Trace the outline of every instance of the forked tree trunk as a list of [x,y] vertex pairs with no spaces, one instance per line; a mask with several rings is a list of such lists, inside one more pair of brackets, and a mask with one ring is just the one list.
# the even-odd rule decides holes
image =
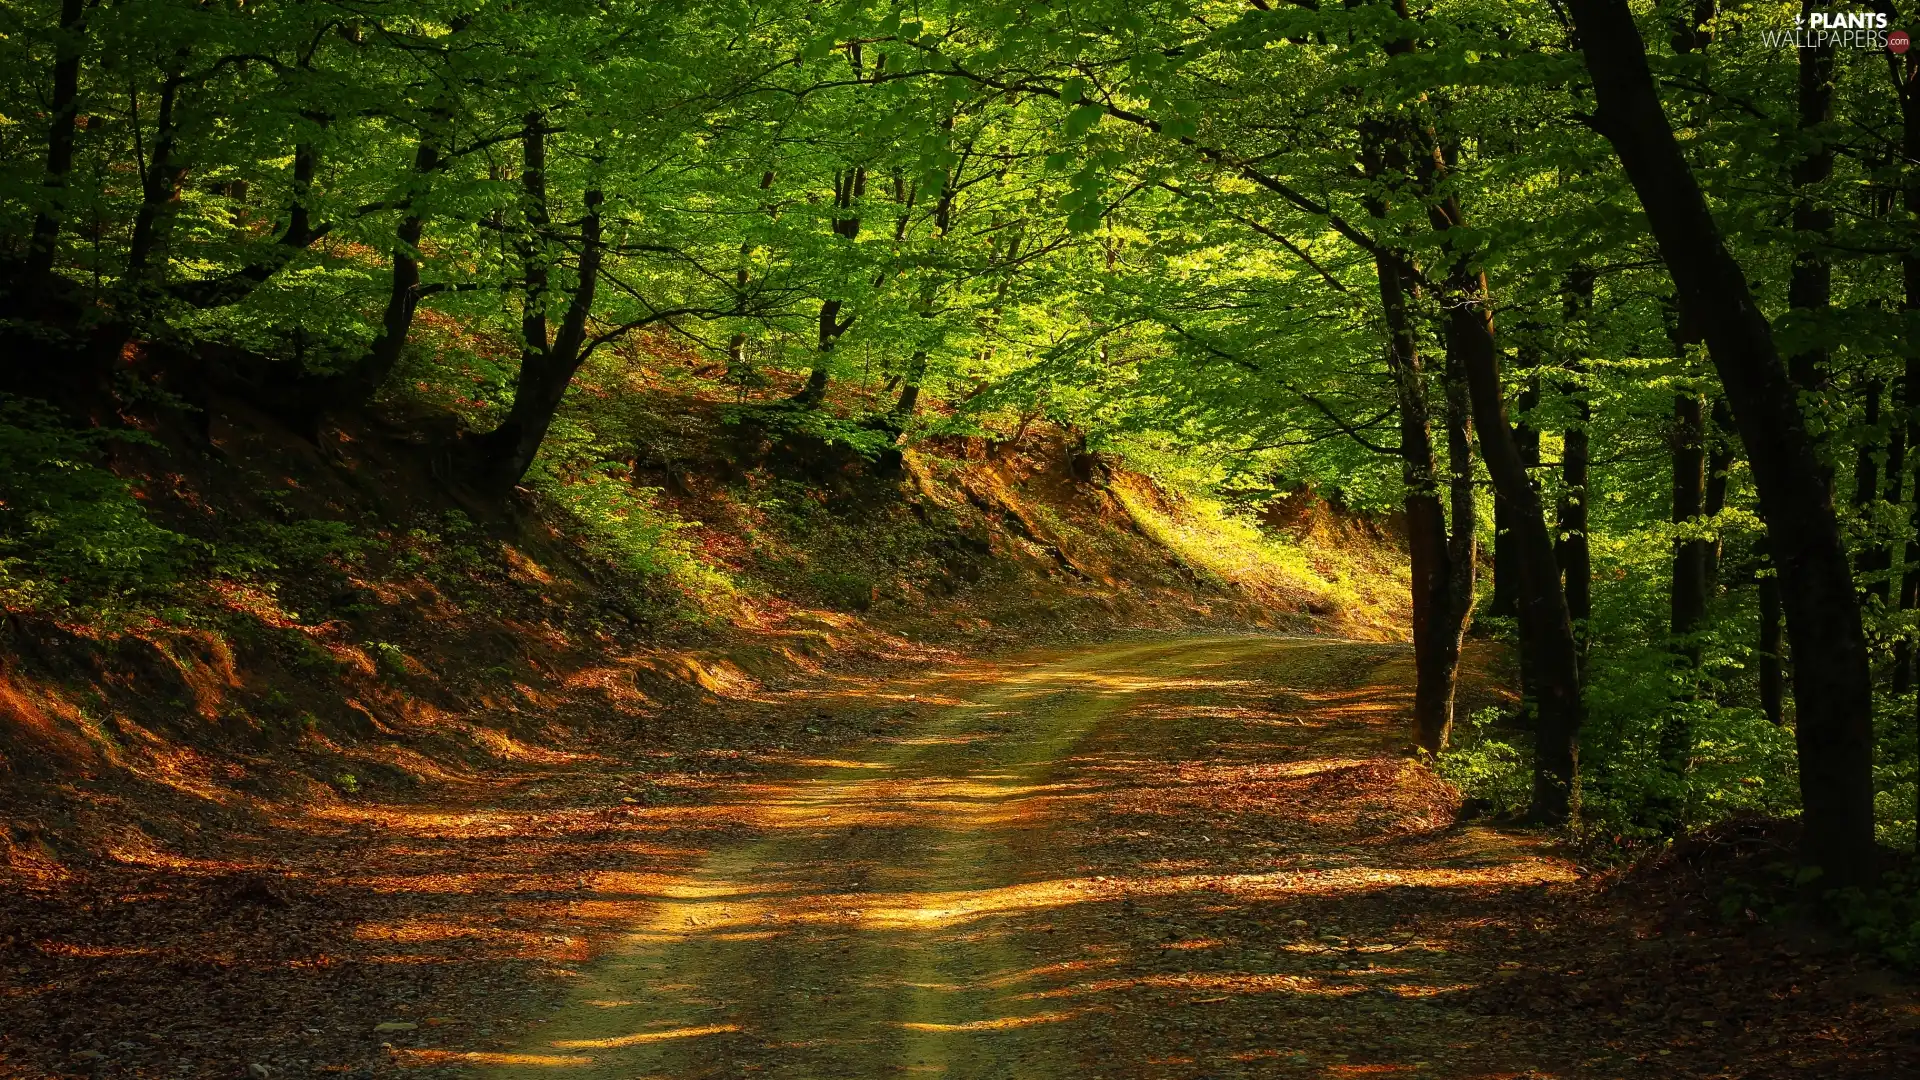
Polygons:
[[1640,35],[1627,0],[1568,0],[1596,98],[1594,125],[1612,143],[1647,214],[1658,247],[1674,281],[1682,310],[1702,331],[1747,450],[1765,521],[1795,664],[1796,733],[1802,789],[1804,850],[1835,885],[1868,880],[1875,874],[1870,671],[1860,609],[1825,470],[1768,323],[1725,243],[1662,108]]
[[468,481],[484,495],[502,497],[523,479],[535,459],[575,373],[593,350],[586,334],[604,254],[601,217],[604,194],[598,189],[586,191],[581,226],[581,252],[576,269],[576,282],[560,325],[547,344],[544,318],[527,317],[523,324],[528,331],[509,414],[494,431],[478,437],[468,468]]
[[[183,72],[173,71],[162,85],[155,120],[155,140],[142,177],[142,196],[135,215],[129,239],[125,281],[136,292],[150,295],[153,288],[163,283],[166,273],[165,246],[187,168],[177,149],[179,95],[184,82]],[[183,68],[187,59],[184,49],[174,60]]]

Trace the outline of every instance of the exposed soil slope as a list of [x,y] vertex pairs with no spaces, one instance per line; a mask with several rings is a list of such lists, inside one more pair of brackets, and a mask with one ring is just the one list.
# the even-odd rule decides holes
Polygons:
[[[867,457],[793,427],[784,412],[732,410],[694,396],[657,395],[620,413],[632,458],[607,490],[635,502],[561,504],[547,488],[495,508],[453,499],[435,475],[455,432],[444,414],[340,416],[303,435],[238,401],[217,399],[203,417],[149,416],[155,444],[115,446],[115,461],[159,521],[196,543],[195,577],[110,619],[11,612],[0,622],[0,854],[15,873],[54,875],[98,861],[150,864],[220,852],[218,837],[290,809],[476,782],[520,762],[620,743],[664,752],[685,736],[697,706],[747,699],[834,664],[935,660],[948,647],[1094,636],[1111,628],[1228,625],[1389,634],[1403,588],[1388,538],[1349,554],[1302,544],[1297,566],[1213,567],[1214,540],[1175,495],[1038,429],[1020,446],[962,439]],[[699,736],[702,746],[764,750],[798,732],[722,725]],[[1308,559],[1362,560],[1360,585]],[[662,523],[658,537],[620,516],[637,507]],[[667,560],[647,573],[634,568],[639,557]]]

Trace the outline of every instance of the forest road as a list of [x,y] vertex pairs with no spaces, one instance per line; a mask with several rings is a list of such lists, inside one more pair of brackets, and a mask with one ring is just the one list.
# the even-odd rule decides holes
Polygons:
[[1452,825],[1448,792],[1401,750],[1412,672],[1403,647],[1313,638],[1217,637],[1123,643],[1030,655],[916,683],[914,725],[852,760],[821,762],[817,773],[768,790],[755,804],[755,831],[653,896],[650,912],[584,974],[566,1006],[486,1075],[652,1078],[767,1077],[831,1080],[922,1075],[960,1078],[1181,1077],[1582,1074],[1573,1047],[1536,1045],[1508,1018],[1463,1016],[1452,998],[1514,966],[1500,952],[1455,940],[1464,926],[1481,934],[1509,912],[1507,900],[1573,878],[1572,867],[1527,838]]

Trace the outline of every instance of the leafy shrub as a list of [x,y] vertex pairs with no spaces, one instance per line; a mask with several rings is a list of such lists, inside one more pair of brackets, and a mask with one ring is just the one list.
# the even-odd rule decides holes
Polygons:
[[1466,799],[1498,814],[1517,814],[1526,810],[1531,790],[1531,773],[1527,753],[1494,736],[1494,728],[1499,718],[1499,709],[1489,707],[1478,711],[1455,727],[1452,745],[1440,755],[1437,765],[1438,774],[1459,788]]
[[318,519],[304,519],[286,523],[258,520],[244,521],[237,530],[237,541],[221,547],[216,555],[216,569],[226,573],[252,573],[264,571],[313,571],[336,561],[354,562],[370,549],[374,542],[358,535],[349,523]]
[[106,440],[141,441],[138,433],[97,429],[76,431],[62,425],[54,411],[42,403],[0,396],[0,597],[31,607],[55,607],[104,602],[158,589],[175,582],[193,541],[152,522],[126,482],[97,463],[99,449]]
[[896,432],[885,427],[838,417],[820,410],[778,407],[753,409],[735,408],[724,413],[725,423],[733,424],[750,420],[773,431],[809,437],[830,445],[843,445],[870,461],[895,448]]
[[832,607],[839,610],[864,611],[871,607],[875,580],[871,575],[857,571],[815,570],[807,574],[807,583]]

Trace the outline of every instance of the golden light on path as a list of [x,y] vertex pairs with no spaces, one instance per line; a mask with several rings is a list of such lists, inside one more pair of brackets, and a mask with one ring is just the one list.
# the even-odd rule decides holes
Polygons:
[[693,1026],[661,1031],[636,1033],[620,1036],[598,1039],[572,1040],[556,1040],[550,1044],[558,1049],[610,1049],[640,1045],[675,1039],[692,1038],[741,1031],[739,1024],[718,1024],[716,1025]]
[[912,1031],[943,1033],[994,1031],[1028,1027],[1039,1024],[1056,1023],[1075,1018],[1081,1011],[1073,1011],[1012,1016],[953,1023],[903,1022],[899,1026]]
[[[1152,906],[1195,914],[1267,903],[1347,902],[1391,889],[1492,890],[1571,880],[1567,864],[1510,847],[1443,864],[1387,845],[1362,850],[1321,841],[1297,852],[1308,865],[1290,865],[1283,857],[1149,858],[1094,872],[1069,830],[1112,809],[1115,799],[1293,784],[1349,798],[1344,771],[1392,773],[1392,751],[1366,756],[1400,706],[1394,695],[1306,685],[1298,697],[1330,724],[1360,725],[1349,741],[1278,759],[1228,755],[1162,763],[1150,740],[1178,725],[1237,725],[1242,738],[1270,715],[1249,702],[1271,693],[1260,678],[1241,677],[1298,655],[1311,676],[1350,644],[1245,638],[1112,646],[967,687],[905,737],[877,743],[872,754],[803,758],[812,776],[742,788],[728,811],[754,828],[743,841],[717,846],[694,871],[672,878],[639,868],[596,877],[599,887],[627,892],[641,911],[606,958],[581,979],[570,1006],[519,1052],[452,1054],[440,1060],[495,1067],[501,1076],[532,1077],[563,1066],[623,1080],[733,1076],[809,1080],[924,1074],[983,1080],[1060,1080],[1085,1074],[1085,1052],[1137,1009],[1258,1010],[1288,1002],[1358,1010],[1459,989],[1462,982],[1422,968],[1435,949],[1388,969],[1326,963],[1288,939],[1266,943],[1269,961],[1288,970],[1236,968],[1231,935],[1194,925],[1177,940],[1133,944],[1129,923]],[[394,926],[395,938],[449,934],[443,925]],[[1138,1065],[1149,1047],[1120,1045],[1098,1051]],[[1203,809],[1180,827],[1220,836]],[[1136,741],[1085,748],[1116,729]],[[1293,819],[1317,830],[1317,802]],[[917,685],[923,707],[944,696]]]

